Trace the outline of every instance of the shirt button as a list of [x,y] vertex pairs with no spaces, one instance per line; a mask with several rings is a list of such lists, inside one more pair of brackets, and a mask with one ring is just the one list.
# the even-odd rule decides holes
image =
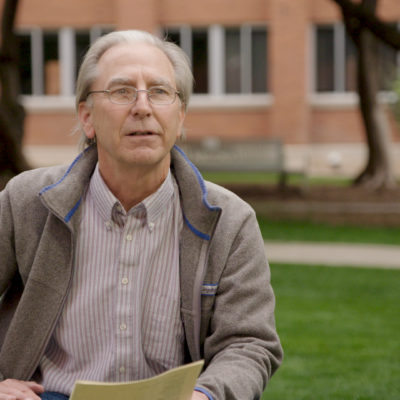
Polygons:
[[126,237],[127,242],[128,241],[131,241],[133,238],[134,237],[130,234],[129,233]]
[[124,277],[124,279],[123,277],[121,281],[122,283],[124,285],[128,284],[128,278]]
[[126,324],[122,323],[121,325],[120,323],[120,329],[121,331],[125,331],[127,328]]
[[123,366],[122,366],[119,368],[119,372],[122,373],[126,372],[125,371],[125,367]]
[[155,224],[152,222],[151,221],[148,225],[149,230],[151,231],[155,230],[154,229]]
[[106,229],[109,230],[111,230],[111,222],[109,221],[107,221],[105,225],[106,225]]

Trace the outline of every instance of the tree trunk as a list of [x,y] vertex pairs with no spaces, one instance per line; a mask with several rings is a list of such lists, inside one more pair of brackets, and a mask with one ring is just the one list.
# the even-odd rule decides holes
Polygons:
[[22,144],[24,120],[25,115],[23,107],[19,104],[18,99],[20,92],[20,87],[18,65],[18,56],[19,51],[17,38],[13,31],[18,0],[5,0],[2,15],[0,58],[0,85],[1,89],[0,102],[0,174],[2,181],[29,168],[22,151]]
[[358,50],[359,57],[358,66],[358,90],[360,101],[360,107],[365,127],[368,146],[368,161],[366,166],[359,176],[355,179],[354,183],[362,185],[372,189],[387,188],[391,188],[395,186],[395,181],[391,159],[390,145],[391,143],[391,132],[387,116],[382,106],[378,103],[377,98],[378,91],[377,44],[375,39],[369,31],[362,30],[360,37],[360,46]]
[[[342,8],[343,15],[347,30],[356,45],[358,53],[357,76],[360,109],[364,124],[368,148],[368,160],[364,169],[354,181],[354,185],[361,185],[373,190],[388,188],[393,188],[395,185],[395,181],[390,151],[391,137],[391,132],[388,119],[382,107],[378,102],[377,96],[379,87],[378,74],[378,44],[376,38],[357,20],[356,20]],[[377,0],[363,0],[361,4],[368,12],[374,14],[376,10]]]

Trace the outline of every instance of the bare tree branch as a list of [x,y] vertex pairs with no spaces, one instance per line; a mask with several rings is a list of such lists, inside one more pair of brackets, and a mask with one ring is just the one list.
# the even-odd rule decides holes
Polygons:
[[397,27],[392,24],[383,21],[367,8],[360,4],[353,3],[351,0],[331,0],[341,7],[342,11],[352,20],[351,25],[362,25],[369,29],[373,34],[393,48],[400,50],[400,33],[397,28]]

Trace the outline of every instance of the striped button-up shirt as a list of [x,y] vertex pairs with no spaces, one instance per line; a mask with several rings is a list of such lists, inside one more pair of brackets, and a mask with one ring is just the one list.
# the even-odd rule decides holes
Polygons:
[[118,382],[147,378],[183,363],[184,351],[184,336],[180,313],[179,269],[179,238],[182,225],[182,216],[177,185],[171,173],[157,191],[127,212],[109,190],[96,167],[83,203],[82,219],[76,245],[72,286],[60,319],[40,365],[45,389],[69,394],[76,379],[110,382]]

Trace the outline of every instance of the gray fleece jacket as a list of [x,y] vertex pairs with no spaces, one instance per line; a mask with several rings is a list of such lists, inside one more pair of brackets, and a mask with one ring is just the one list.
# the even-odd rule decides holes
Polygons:
[[[178,183],[184,220],[180,246],[180,270],[181,312],[187,347],[187,361],[205,359],[205,367],[196,384],[216,400],[230,399],[247,400],[259,399],[266,384],[282,360],[282,349],[275,329],[274,314],[274,295],[270,283],[270,274],[263,243],[253,210],[234,194],[214,184],[203,181],[202,176],[176,145],[172,151],[171,169]],[[92,147],[87,149],[68,167],[41,168],[23,173],[10,181],[0,197],[0,380],[10,378],[25,380],[38,378],[40,361],[60,315],[69,292],[73,270],[73,254],[80,221],[80,204],[97,161],[97,150]]]

